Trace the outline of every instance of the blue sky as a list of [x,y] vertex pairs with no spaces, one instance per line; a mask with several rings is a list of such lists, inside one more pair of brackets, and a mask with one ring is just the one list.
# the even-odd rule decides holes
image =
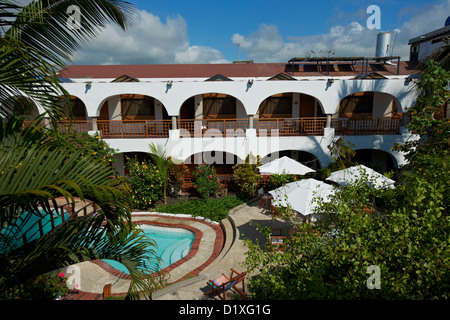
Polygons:
[[[395,41],[393,54],[407,59],[409,51],[408,40],[412,38],[444,26],[445,19],[450,15],[450,0],[411,1],[384,0],[372,1],[350,0],[328,1],[247,0],[241,1],[229,0],[225,2],[196,0],[191,2],[183,0],[160,1],[128,0],[136,6],[136,18],[132,28],[126,34],[113,26],[108,27],[100,36],[73,58],[74,64],[133,64],[182,63],[228,63],[238,59],[259,62],[285,62],[294,56],[303,56],[312,50],[316,51],[333,49],[336,56],[373,56],[375,49],[376,34],[380,32],[392,31]],[[365,12],[370,5],[377,5],[380,9],[380,29],[367,29],[367,19],[373,14]]]

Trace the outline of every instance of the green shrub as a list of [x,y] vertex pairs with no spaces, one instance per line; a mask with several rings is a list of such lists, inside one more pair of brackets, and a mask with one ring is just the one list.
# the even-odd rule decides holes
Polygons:
[[146,210],[155,206],[157,202],[163,195],[163,190],[164,186],[162,182],[162,178],[158,169],[155,165],[148,161],[138,161],[136,157],[132,159],[127,157],[127,168],[129,171],[128,181],[132,194],[132,201],[135,209]]
[[228,212],[233,208],[243,203],[249,199],[242,196],[228,196],[218,199],[209,199],[203,200],[197,199],[171,205],[160,206],[156,208],[156,211],[159,212],[179,214],[188,214],[194,216],[199,216],[207,218],[215,221],[219,221],[227,217]]
[[250,154],[246,158],[244,163],[240,164],[236,164],[233,168],[234,173],[233,174],[234,180],[238,187],[240,191],[247,195],[252,196],[256,195],[257,190],[257,186],[258,186],[261,178],[256,168],[262,164],[258,155],[255,161],[250,162]]
[[194,187],[200,196],[205,199],[211,196],[216,196],[218,188],[220,184],[215,170],[213,167],[204,163],[197,166],[196,170],[193,173]]
[[[64,273],[60,272],[49,272],[24,282],[20,286],[12,288],[7,292],[0,292],[0,299],[8,299],[31,300],[52,300],[59,296],[64,296],[68,294],[69,290],[66,283],[68,279]],[[0,278],[0,283],[3,281]]]
[[267,186],[269,190],[273,190],[282,186],[286,184],[297,180],[297,176],[296,175],[286,174],[273,174],[268,177],[268,181]]

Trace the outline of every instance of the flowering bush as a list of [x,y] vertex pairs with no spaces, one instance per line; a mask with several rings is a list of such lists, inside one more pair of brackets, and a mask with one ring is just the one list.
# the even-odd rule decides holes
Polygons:
[[21,286],[12,288],[7,292],[0,293],[0,299],[30,300],[52,300],[59,296],[64,296],[69,293],[69,289],[66,284],[67,278],[64,273],[60,272],[58,273],[54,272],[50,272],[24,282]]
[[216,196],[217,191],[219,187],[220,183],[215,170],[213,167],[203,163],[202,165],[198,165],[196,169],[193,173],[194,187],[200,196],[205,199],[211,196]]
[[293,181],[297,181],[297,177],[296,175],[286,174],[273,174],[269,176],[267,180],[267,187],[269,190],[273,190]]
[[128,158],[126,166],[129,171],[128,181],[132,194],[132,201],[135,209],[146,210],[154,206],[163,194],[163,188],[162,178],[159,171],[155,165],[148,161],[138,161],[137,158],[132,159]]
[[97,132],[92,136],[86,132],[80,133],[71,132],[69,133],[62,133],[65,137],[69,144],[65,143],[64,146],[68,145],[71,148],[75,150],[81,150],[82,154],[86,156],[92,156],[97,160],[105,163],[111,166],[116,160],[113,154],[117,151],[110,147],[102,138]]

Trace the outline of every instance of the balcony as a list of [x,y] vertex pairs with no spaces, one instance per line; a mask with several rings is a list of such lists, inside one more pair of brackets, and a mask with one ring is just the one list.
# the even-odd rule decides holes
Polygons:
[[402,123],[402,119],[397,117],[387,117],[383,118],[381,117],[375,118],[369,117],[371,118],[338,118],[332,119],[331,123],[331,127],[335,129],[335,134],[338,135],[392,135],[399,134]]
[[257,136],[269,136],[273,135],[284,136],[319,136],[323,135],[323,130],[325,126],[326,122],[326,118],[290,118],[282,119],[278,118],[276,119],[258,119],[254,121],[254,126],[257,131]]
[[[109,139],[144,138],[169,138],[169,132],[172,128],[172,120],[97,120],[97,129],[102,132],[103,137]],[[251,119],[180,119],[176,121],[181,138],[200,137],[245,137],[246,131],[250,127]],[[326,123],[326,118],[279,118],[271,119],[253,119],[253,128],[256,129],[257,136],[322,136]],[[331,127],[335,129],[335,135],[392,135],[399,134],[403,119],[396,117],[369,117],[367,118],[331,118]],[[73,121],[72,123],[64,122],[59,124],[58,130],[62,132],[68,132],[70,127],[74,132],[87,132],[93,130],[93,125],[91,121]]]
[[180,137],[209,137],[216,136],[230,137],[245,136],[245,132],[249,125],[249,119],[190,119],[189,120],[183,119],[177,121],[177,128],[180,129]]
[[169,131],[171,128],[171,120],[98,120],[97,123],[98,130],[102,132],[102,137],[107,138],[165,138],[169,136]]

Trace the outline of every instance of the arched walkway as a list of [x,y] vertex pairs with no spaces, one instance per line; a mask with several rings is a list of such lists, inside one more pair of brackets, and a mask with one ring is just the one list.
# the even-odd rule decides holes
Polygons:
[[370,149],[358,149],[360,150],[355,150],[356,152],[355,156],[353,157],[352,161],[356,163],[368,165],[379,172],[387,172],[399,168],[396,160],[391,154],[387,152],[382,150]]

